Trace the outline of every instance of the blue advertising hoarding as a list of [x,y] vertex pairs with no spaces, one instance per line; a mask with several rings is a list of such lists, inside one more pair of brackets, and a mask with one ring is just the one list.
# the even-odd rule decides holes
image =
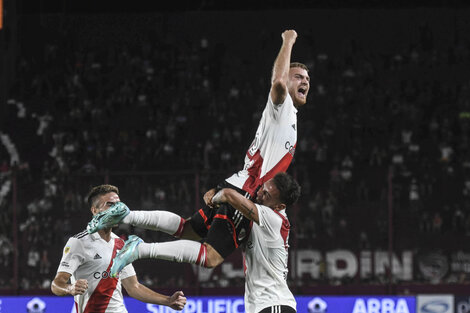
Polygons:
[[379,296],[344,296],[340,297],[336,296],[296,296],[297,304],[297,312],[314,313],[411,313],[416,312],[416,302],[415,297]]
[[[296,296],[297,304],[297,312],[302,313],[416,313],[416,302],[415,297],[377,296],[346,296],[342,297],[324,296]],[[5,297],[0,296],[0,313],[75,313],[73,298],[69,297],[39,296]],[[193,297],[189,296],[187,304],[182,313],[245,313],[244,308],[243,297]],[[143,303],[130,297],[125,297],[125,303],[129,313],[172,313],[177,312],[167,307],[156,305]]]

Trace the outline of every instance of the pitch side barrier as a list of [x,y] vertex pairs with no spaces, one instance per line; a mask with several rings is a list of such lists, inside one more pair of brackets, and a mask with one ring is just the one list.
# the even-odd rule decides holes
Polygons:
[[[443,295],[392,296],[301,296],[296,297],[298,313],[466,313],[470,312],[470,294],[465,296]],[[0,296],[0,312],[61,313],[76,313],[72,297],[38,296],[20,296],[16,297],[10,296],[4,297]],[[188,302],[182,313],[245,313],[243,297],[233,297],[229,296],[219,297],[192,297],[188,294]],[[129,297],[125,297],[125,303],[129,313],[177,313],[168,307],[144,303]]]

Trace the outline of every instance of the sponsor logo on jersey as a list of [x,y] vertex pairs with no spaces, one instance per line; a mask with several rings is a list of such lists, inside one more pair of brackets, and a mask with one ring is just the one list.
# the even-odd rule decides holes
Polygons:
[[64,267],[69,267],[69,263],[68,263],[64,261],[65,262],[61,262],[61,266]]
[[110,273],[108,271],[105,271],[101,272],[95,272],[93,273],[93,277],[96,279],[105,279],[109,278],[113,279],[113,277],[110,277]]
[[285,149],[288,150],[289,154],[290,153],[293,157],[295,153],[295,148],[288,140],[285,144]]
[[294,130],[296,130],[296,124],[293,124],[291,125]]
[[95,261],[97,259],[102,259],[102,258],[97,252],[96,255],[94,257]]

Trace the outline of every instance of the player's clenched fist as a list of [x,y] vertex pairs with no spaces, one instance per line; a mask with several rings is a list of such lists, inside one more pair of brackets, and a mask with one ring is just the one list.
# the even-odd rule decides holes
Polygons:
[[212,208],[216,207],[215,206],[212,202],[212,199],[216,192],[216,189],[214,188],[212,188],[204,194],[203,198],[206,205]]
[[75,283],[68,286],[67,289],[68,293],[74,296],[76,295],[80,295],[84,294],[88,287],[88,283],[86,279],[80,279],[75,282]]
[[287,30],[283,32],[281,36],[285,43],[286,42],[295,43],[297,36],[297,34],[295,30]]
[[174,293],[170,298],[168,306],[175,310],[177,310],[179,311],[183,309],[186,304],[187,300],[182,291],[178,291]]

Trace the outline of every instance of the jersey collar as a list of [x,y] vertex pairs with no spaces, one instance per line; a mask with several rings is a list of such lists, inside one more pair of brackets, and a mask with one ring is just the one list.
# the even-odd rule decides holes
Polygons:
[[93,240],[97,240],[101,239],[101,237],[97,231],[96,233],[90,234],[90,236],[92,239]]

